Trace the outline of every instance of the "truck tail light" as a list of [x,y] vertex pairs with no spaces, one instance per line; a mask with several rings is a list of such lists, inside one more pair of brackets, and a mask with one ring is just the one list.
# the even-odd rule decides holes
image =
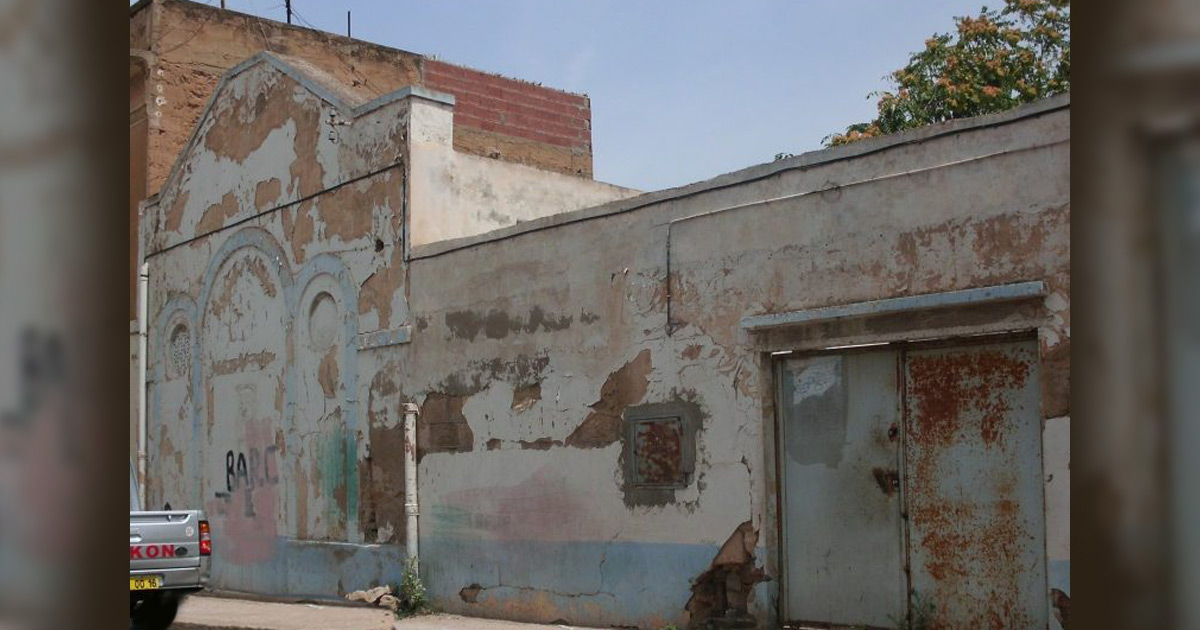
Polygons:
[[200,554],[202,556],[210,556],[212,552],[212,545],[209,521],[200,521],[199,526],[200,540],[199,538]]

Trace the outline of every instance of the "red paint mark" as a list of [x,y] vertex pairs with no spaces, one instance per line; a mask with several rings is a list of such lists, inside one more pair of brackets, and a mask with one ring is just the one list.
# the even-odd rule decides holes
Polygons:
[[164,558],[174,557],[177,547],[173,544],[152,544],[150,545],[130,545],[130,559],[134,560]]

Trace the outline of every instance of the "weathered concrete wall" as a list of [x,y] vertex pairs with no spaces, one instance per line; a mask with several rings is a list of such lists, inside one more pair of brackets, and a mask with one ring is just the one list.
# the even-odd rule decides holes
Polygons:
[[[632,200],[643,208],[623,213],[629,202],[545,220],[466,243],[444,243],[414,250],[409,293],[417,331],[395,383],[425,405],[421,468],[422,546],[431,591],[446,610],[479,615],[648,626],[684,620],[693,580],[702,577],[729,538],[745,536],[740,524],[750,523],[753,553],[770,576],[777,574],[770,377],[763,351],[942,336],[1013,328],[1040,330],[1048,438],[1051,580],[1069,580],[1069,518],[1060,474],[1070,462],[1062,431],[1068,415],[1069,281],[1069,125],[1062,109],[993,129],[977,129],[909,146],[894,139],[751,169],[679,191]],[[1009,283],[1033,279],[1045,281],[1049,297],[1030,308],[922,317],[793,331],[778,338],[754,339],[737,324],[745,316]],[[699,416],[694,484],[647,503],[630,494],[623,464],[622,414],[639,405],[672,402],[695,406]],[[772,586],[759,586],[750,608],[764,619],[772,618]],[[685,221],[690,216],[741,204],[754,205]],[[703,594],[690,607],[703,608]]]
[[457,150],[456,130],[459,102],[453,105],[424,103],[412,111],[414,134],[410,141],[411,216],[410,237],[412,246],[479,234],[525,221],[593,206],[639,194],[634,190],[472,155]]
[[[151,268],[152,500],[205,504],[218,528],[217,586],[266,593],[327,597],[399,576],[403,551],[402,401],[422,406],[418,429],[422,571],[437,605],[449,611],[528,620],[650,627],[703,620],[723,597],[764,621],[774,620],[779,574],[770,352],[1014,330],[1037,331],[1041,345],[1051,587],[1069,592],[1069,490],[1061,478],[1069,463],[1069,108],[1064,98],[981,120],[964,121],[792,158],[685,187],[533,220],[470,238],[403,248],[406,218],[415,233],[422,212],[481,212],[481,186],[510,186],[513,173],[488,169],[458,185],[434,186],[425,157],[450,146],[447,99],[415,92],[372,109],[342,107],[314,81],[264,57],[231,76],[154,210]],[[1044,281],[1046,296],[1020,303],[830,321],[751,334],[738,323],[747,316],[1028,281]],[[677,441],[651,435],[656,464],[682,475],[676,486],[637,487],[632,483],[629,418],[665,408],[687,418]],[[496,213],[515,213],[527,203],[516,186],[490,201]],[[572,203],[576,193],[538,181],[542,203]],[[460,174],[475,165],[455,159],[442,173]]]

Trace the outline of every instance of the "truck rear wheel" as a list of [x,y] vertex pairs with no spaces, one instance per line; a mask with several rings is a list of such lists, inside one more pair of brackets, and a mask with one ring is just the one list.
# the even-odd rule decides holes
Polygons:
[[147,598],[131,607],[130,616],[130,630],[166,630],[174,620],[182,597],[172,594],[163,592]]

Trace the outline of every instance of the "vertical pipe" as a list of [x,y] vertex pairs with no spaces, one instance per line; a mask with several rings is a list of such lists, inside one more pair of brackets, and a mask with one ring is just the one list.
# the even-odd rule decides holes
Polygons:
[[137,297],[138,319],[138,451],[137,455],[139,498],[142,509],[146,509],[147,439],[147,398],[146,394],[148,307],[147,293],[148,285],[148,263],[143,262],[139,268]]
[[416,422],[419,409],[415,403],[404,403],[403,407],[404,415],[404,453],[405,479],[406,547],[407,557],[419,566],[418,532],[417,457]]
[[351,13],[348,9],[346,16],[347,32],[347,38],[351,37]]

